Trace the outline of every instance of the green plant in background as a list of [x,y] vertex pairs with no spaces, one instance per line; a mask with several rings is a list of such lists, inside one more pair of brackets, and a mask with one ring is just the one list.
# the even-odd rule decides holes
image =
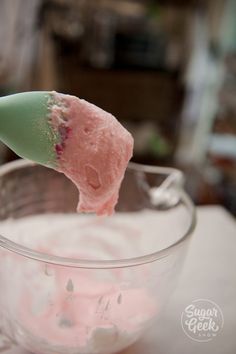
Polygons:
[[165,157],[170,154],[171,150],[172,150],[169,142],[162,136],[159,133],[155,132],[153,132],[148,141],[148,149],[149,153],[155,156],[161,157]]
[[159,5],[156,1],[152,1],[148,4],[147,9],[147,15],[151,18],[156,18],[154,19],[159,20],[161,15],[161,9]]

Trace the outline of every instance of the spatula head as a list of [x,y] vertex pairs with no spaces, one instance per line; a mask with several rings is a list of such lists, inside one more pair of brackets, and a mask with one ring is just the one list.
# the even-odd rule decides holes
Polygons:
[[35,91],[16,94],[0,98],[0,139],[13,150],[17,155],[37,162],[50,167],[56,167],[57,161],[57,156],[55,148],[60,139],[58,132],[54,131],[50,123],[50,108],[53,103],[53,97],[52,93],[44,91]]

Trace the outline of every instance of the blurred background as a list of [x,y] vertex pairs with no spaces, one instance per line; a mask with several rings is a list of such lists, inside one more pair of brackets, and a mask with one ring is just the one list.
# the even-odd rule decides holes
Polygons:
[[[75,95],[90,101],[115,115],[133,134],[135,141],[135,148],[133,161],[164,166],[174,166],[183,170],[186,175],[186,188],[197,205],[212,204],[222,204],[236,216],[236,36],[236,0],[168,0],[164,1],[138,0],[0,0],[0,96],[27,90],[54,90]],[[0,163],[4,163],[18,157],[1,144],[0,149]]]

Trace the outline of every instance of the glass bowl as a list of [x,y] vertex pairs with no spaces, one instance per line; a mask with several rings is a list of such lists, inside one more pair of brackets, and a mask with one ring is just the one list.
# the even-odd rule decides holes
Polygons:
[[149,327],[158,316],[175,286],[195,224],[195,210],[191,201],[183,189],[183,174],[176,169],[154,167],[130,163],[123,181],[115,214],[107,218],[75,213],[78,196],[76,188],[63,174],[28,161],[19,160],[0,167],[0,328],[14,342],[35,354],[109,354],[118,352],[135,342]]

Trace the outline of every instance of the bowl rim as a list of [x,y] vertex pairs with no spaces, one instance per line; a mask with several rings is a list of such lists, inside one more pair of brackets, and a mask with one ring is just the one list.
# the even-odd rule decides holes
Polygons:
[[[141,256],[116,260],[91,260],[71,258],[46,254],[21,245],[8,239],[0,234],[0,247],[29,259],[59,266],[92,269],[102,269],[119,268],[132,267],[154,262],[164,258],[168,256],[184,245],[190,238],[196,226],[196,210],[194,205],[187,193],[179,185],[178,192],[181,199],[188,211],[190,219],[189,225],[186,231],[178,240],[167,247],[152,253]],[[183,175],[181,171],[174,168],[153,166],[129,162],[128,169],[150,173],[166,174],[167,175],[174,173],[183,179]],[[0,177],[14,170],[25,168],[31,166],[38,166],[38,163],[23,159],[19,159],[0,166]]]

